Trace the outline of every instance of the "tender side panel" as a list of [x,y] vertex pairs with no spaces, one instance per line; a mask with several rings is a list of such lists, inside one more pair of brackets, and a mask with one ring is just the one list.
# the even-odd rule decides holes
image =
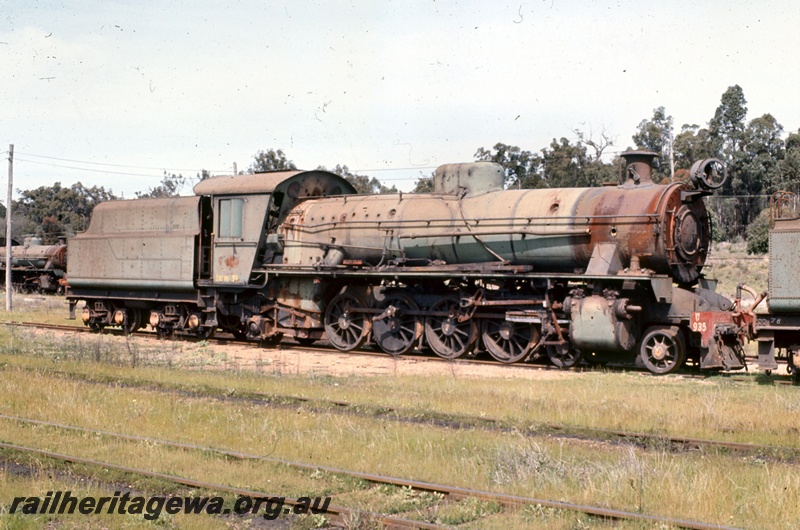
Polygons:
[[69,282],[73,288],[100,288],[118,290],[131,289],[193,291],[196,237],[200,231],[199,205],[201,197],[181,197],[165,199],[146,199],[127,201],[112,201],[100,204],[95,208],[89,230],[69,240],[70,255]]
[[772,313],[800,313],[800,225],[794,223],[794,227],[790,229],[775,229],[770,232],[769,294],[769,308]]

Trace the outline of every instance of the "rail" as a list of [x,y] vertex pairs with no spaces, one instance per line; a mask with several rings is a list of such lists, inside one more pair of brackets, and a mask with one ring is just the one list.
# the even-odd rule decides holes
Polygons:
[[[0,415],[3,419],[127,440],[161,445],[180,449],[215,453],[219,455],[238,459],[263,461],[304,470],[317,470],[344,475],[374,483],[404,487],[417,491],[434,492],[453,498],[474,498],[499,504],[508,507],[531,505],[583,513],[608,519],[667,524],[681,528],[703,530],[717,530],[729,528],[723,526],[688,520],[646,514],[590,505],[585,505],[539,498],[518,496],[493,492],[405,479],[286,460],[234,451],[154,438],[118,433],[14,416]],[[25,452],[29,452],[56,459],[78,463],[107,467],[121,471],[164,480],[188,486],[231,493],[242,496],[259,497],[274,497],[275,495],[145,470],[6,443],[0,443],[0,447]],[[383,524],[415,528],[441,528],[441,526],[389,516],[369,513]],[[354,511],[340,506],[330,506],[328,511],[340,517]],[[293,503],[287,499],[287,504]]]

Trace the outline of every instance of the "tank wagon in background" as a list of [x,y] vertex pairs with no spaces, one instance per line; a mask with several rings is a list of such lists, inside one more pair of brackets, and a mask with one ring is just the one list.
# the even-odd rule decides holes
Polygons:
[[[60,240],[57,244],[49,245],[43,245],[41,239],[34,237],[30,237],[25,239],[23,244],[12,244],[11,249],[11,277],[12,287],[18,291],[26,293],[49,293],[64,294],[66,285],[67,249],[65,240]],[[0,274],[5,278],[6,270],[6,248],[4,244],[0,248]]]
[[670,373],[690,357],[703,368],[743,368],[742,327],[722,324],[703,334],[692,321],[696,314],[732,314],[736,304],[716,293],[701,273],[710,246],[710,224],[703,198],[722,185],[724,179],[717,160],[698,161],[692,169],[692,183],[655,184],[651,177],[652,152],[627,152],[623,184],[593,188],[503,190],[503,167],[489,162],[443,165],[435,171],[433,194],[356,195],[347,180],[326,171],[295,171],[213,177],[196,184],[194,197],[105,202],[95,208],[89,230],[70,239],[70,305],[73,316],[78,301],[86,301],[81,318],[90,327],[120,326],[131,332],[148,323],[164,335],[179,331],[207,337],[217,328],[267,343],[289,336],[304,344],[326,337],[340,351],[354,350],[368,341],[395,356],[422,347],[450,360],[484,350],[503,363],[545,358],[564,368],[583,360],[639,360],[654,373]]

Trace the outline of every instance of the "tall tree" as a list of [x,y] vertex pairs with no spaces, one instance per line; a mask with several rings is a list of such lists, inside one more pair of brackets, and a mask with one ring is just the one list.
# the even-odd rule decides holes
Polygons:
[[747,111],[746,100],[742,89],[738,84],[730,87],[723,93],[720,104],[717,108],[714,116],[709,123],[709,137],[713,144],[717,156],[723,156],[731,161],[736,152],[740,151],[745,141],[746,119]]
[[792,192],[796,194],[800,194],[800,128],[797,132],[789,134],[785,142],[785,156],[779,165],[779,171],[780,177],[777,187],[778,189]]
[[784,157],[784,144],[781,138],[783,128],[770,114],[749,121],[738,150],[732,153],[732,168],[729,172],[731,190],[734,196],[733,203],[734,207],[732,228],[735,235],[744,235],[748,227],[767,204],[764,194],[770,193],[780,180],[779,163]]
[[587,152],[585,145],[579,141],[573,145],[566,137],[559,140],[553,139],[548,149],[542,149],[542,159],[543,163],[542,178],[545,187],[592,187],[616,180],[614,172],[612,167],[592,158]]
[[420,171],[420,176],[418,180],[416,180],[414,190],[413,188],[412,193],[432,193],[434,190],[434,173],[428,176],[424,176]]
[[180,174],[169,174],[165,171],[161,182],[158,186],[151,188],[146,192],[135,192],[136,198],[158,198],[179,196],[190,180],[199,182],[212,176],[208,170],[203,169],[194,179],[189,179]]
[[673,120],[672,116],[667,115],[664,106],[654,109],[652,118],[648,120],[642,120],[637,127],[637,133],[632,137],[637,149],[653,151],[660,156],[654,162],[654,179],[659,180],[664,178],[670,176],[669,157],[669,152],[673,131]]
[[675,136],[673,143],[673,147],[676,171],[676,178],[680,178],[681,169],[687,177],[689,170],[695,161],[714,157],[716,155],[712,146],[708,129],[699,127],[698,125],[692,125],[684,124],[679,134]]
[[248,169],[249,173],[265,172],[270,171],[275,171],[296,170],[297,168],[293,162],[289,160],[281,149],[269,149],[265,151],[260,151],[254,155],[254,161]]
[[579,129],[575,129],[572,131],[576,134],[579,143],[586,145],[594,150],[595,154],[593,158],[594,161],[600,161],[605,150],[610,147],[614,146],[614,139],[608,131],[604,127],[599,134],[600,138],[598,140],[590,129],[589,133],[585,133]]
[[[397,186],[388,187],[382,184],[377,178],[364,175],[359,175],[354,173],[349,170],[348,166],[338,164],[330,171],[343,177],[355,187],[357,193],[362,194],[380,194],[397,193]],[[327,170],[323,165],[317,168],[323,170]]]
[[499,163],[505,169],[505,186],[509,188],[537,188],[545,186],[538,171],[541,161],[538,155],[515,146],[511,146],[503,143],[497,143],[490,151],[482,147],[477,150],[474,156],[477,161],[489,161]]
[[745,175],[747,180],[738,188],[746,190],[748,194],[752,195],[766,192],[770,194],[780,188],[781,177],[780,164],[785,157],[785,144],[781,137],[784,129],[770,113],[762,116],[751,120],[747,127],[745,151],[747,155],[747,161]]
[[19,215],[28,220],[23,231],[28,234],[41,233],[41,226],[46,222],[50,236],[54,235],[52,228],[60,224],[68,235],[87,228],[93,208],[101,202],[118,198],[111,191],[99,186],[85,187],[79,182],[69,187],[62,187],[59,181],[50,186],[44,186],[31,190],[17,190],[21,198],[13,203],[14,215]]
[[169,174],[165,171],[161,182],[158,186],[151,188],[146,192],[136,192],[135,194],[137,199],[148,198],[159,198],[179,196],[181,191],[186,183],[186,178],[179,174]]
[[745,195],[757,188],[757,184],[747,172],[748,156],[745,151],[747,131],[746,116],[747,112],[746,101],[742,88],[737,84],[728,88],[723,94],[713,117],[709,122],[709,138],[714,156],[720,159],[726,164],[729,178],[720,192],[725,198],[715,199],[714,205],[724,239],[743,236],[749,220],[758,214],[758,204],[753,202],[753,198]]

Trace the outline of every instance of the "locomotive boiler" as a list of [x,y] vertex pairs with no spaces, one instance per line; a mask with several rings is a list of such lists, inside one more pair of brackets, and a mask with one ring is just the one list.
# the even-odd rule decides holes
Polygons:
[[504,171],[497,163],[483,162],[440,166],[434,175],[435,193],[423,195],[373,195],[304,201],[295,208],[280,227],[285,243],[284,264],[338,266],[346,260],[358,260],[373,266],[399,260],[409,263],[439,262],[457,264],[498,262],[526,265],[538,272],[609,272],[601,257],[590,267],[594,253],[615,255],[624,267],[633,266],[672,276],[679,284],[691,284],[698,279],[710,245],[710,226],[702,192],[688,190],[685,184],[654,185],[651,174],[652,152],[627,152],[629,179],[618,187],[503,190]]
[[448,164],[437,169],[431,194],[356,195],[345,179],[322,170],[211,177],[195,185],[195,197],[107,202],[97,206],[88,230],[69,241],[77,264],[71,272],[71,308],[84,299],[83,321],[96,329],[115,324],[131,330],[148,323],[163,334],[178,330],[205,336],[220,328],[240,336],[269,343],[288,336],[306,344],[326,337],[338,350],[352,350],[369,341],[393,356],[421,347],[449,359],[484,351],[502,363],[543,358],[568,367],[585,358],[591,361],[638,358],[651,372],[666,373],[678,368],[689,355],[704,368],[741,366],[742,352],[727,338],[730,348],[709,347],[689,326],[693,311],[730,311],[732,303],[715,293],[701,273],[709,249],[710,225],[703,198],[723,183],[717,160],[700,161],[692,168],[692,183],[655,184],[650,170],[654,152],[625,152],[625,174],[621,184],[594,188],[503,190],[503,168],[493,163]]

